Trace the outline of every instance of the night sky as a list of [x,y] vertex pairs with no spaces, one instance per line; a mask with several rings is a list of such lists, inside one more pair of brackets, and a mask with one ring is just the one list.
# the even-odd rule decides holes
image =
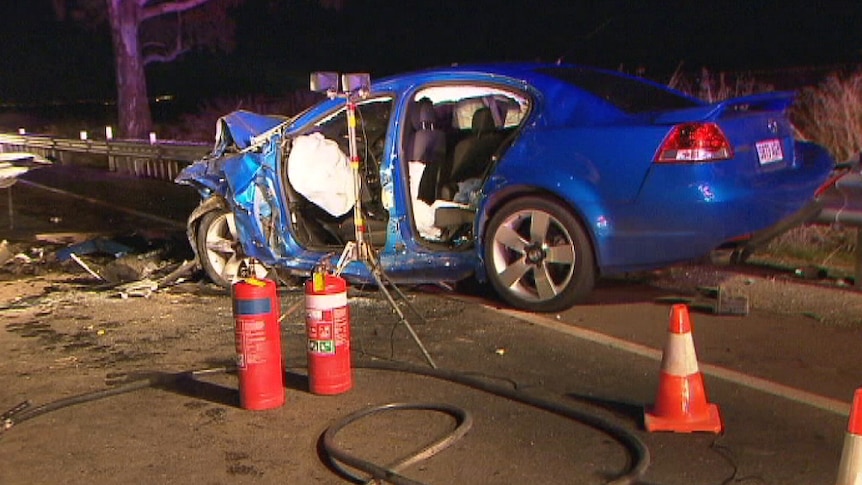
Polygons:
[[[647,76],[662,81],[679,65],[691,70],[739,71],[862,63],[862,5],[857,1],[698,1],[610,0],[593,2],[573,0],[347,0],[347,7],[339,12],[322,9],[312,0],[248,0],[235,13],[238,25],[237,49],[231,54],[194,53],[180,62],[149,68],[150,94],[171,93],[200,97],[284,92],[306,85],[309,70],[368,71],[377,76],[452,62],[535,60],[554,61],[562,56],[566,61],[632,71],[641,67]],[[1,48],[0,105],[12,102],[37,103],[51,100],[100,99],[115,97],[110,37],[106,28],[87,28],[75,22],[56,22],[48,0],[1,0],[0,5],[0,42]]]

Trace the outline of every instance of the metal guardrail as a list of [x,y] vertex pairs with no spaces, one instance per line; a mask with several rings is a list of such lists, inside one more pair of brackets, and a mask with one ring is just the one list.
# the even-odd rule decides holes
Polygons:
[[862,171],[858,168],[842,176],[834,185],[821,196],[822,209],[819,214],[815,217],[814,221],[823,224],[835,224],[856,227],[855,261],[854,276],[856,288],[862,290]]
[[69,154],[74,153],[105,157],[106,166],[108,170],[140,177],[160,179],[172,181],[183,167],[207,155],[211,148],[212,144],[167,141],[129,140],[84,140],[66,139],[40,135],[0,134],[0,151],[24,151],[34,153],[62,164],[71,163]]
[[837,173],[842,175],[821,194],[798,212],[774,225],[753,234],[750,239],[735,249],[730,262],[744,262],[756,251],[765,247],[771,240],[796,227],[806,224],[834,225],[855,228],[856,234],[854,273],[854,287],[862,291],[862,172],[857,161],[852,164],[842,164]]

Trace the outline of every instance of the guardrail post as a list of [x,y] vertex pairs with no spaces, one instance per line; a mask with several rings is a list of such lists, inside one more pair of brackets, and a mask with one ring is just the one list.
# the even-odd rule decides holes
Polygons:
[[858,227],[856,230],[857,235],[856,239],[855,256],[854,287],[858,290],[862,290],[862,227]]
[[[111,141],[109,136],[106,140],[106,152],[108,163],[108,167],[109,171],[113,172],[117,172],[117,162],[115,156],[112,155],[111,150]],[[107,131],[110,127],[106,128],[106,134],[111,135],[110,131]]]

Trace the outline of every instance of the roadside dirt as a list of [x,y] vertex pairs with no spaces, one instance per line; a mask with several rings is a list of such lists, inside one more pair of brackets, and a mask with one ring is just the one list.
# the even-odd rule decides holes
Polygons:
[[802,315],[827,325],[847,326],[862,325],[862,292],[852,287],[852,281],[841,277],[830,277],[825,271],[802,265],[798,266],[780,267],[756,263],[731,266],[724,264],[681,265],[653,273],[649,283],[658,288],[679,292],[692,298],[694,304],[716,299],[709,290],[720,288],[723,293],[731,298],[741,298],[748,301],[748,308],[786,315]]

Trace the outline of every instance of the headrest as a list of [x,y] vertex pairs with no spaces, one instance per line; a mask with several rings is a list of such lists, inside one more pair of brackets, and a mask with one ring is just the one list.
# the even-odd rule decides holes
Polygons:
[[484,107],[477,110],[474,114],[472,120],[472,130],[474,134],[479,135],[495,131],[496,127],[491,110],[487,107]]
[[436,113],[430,100],[423,98],[422,100],[418,101],[414,108],[413,115],[411,120],[414,130],[432,130],[436,129]]

